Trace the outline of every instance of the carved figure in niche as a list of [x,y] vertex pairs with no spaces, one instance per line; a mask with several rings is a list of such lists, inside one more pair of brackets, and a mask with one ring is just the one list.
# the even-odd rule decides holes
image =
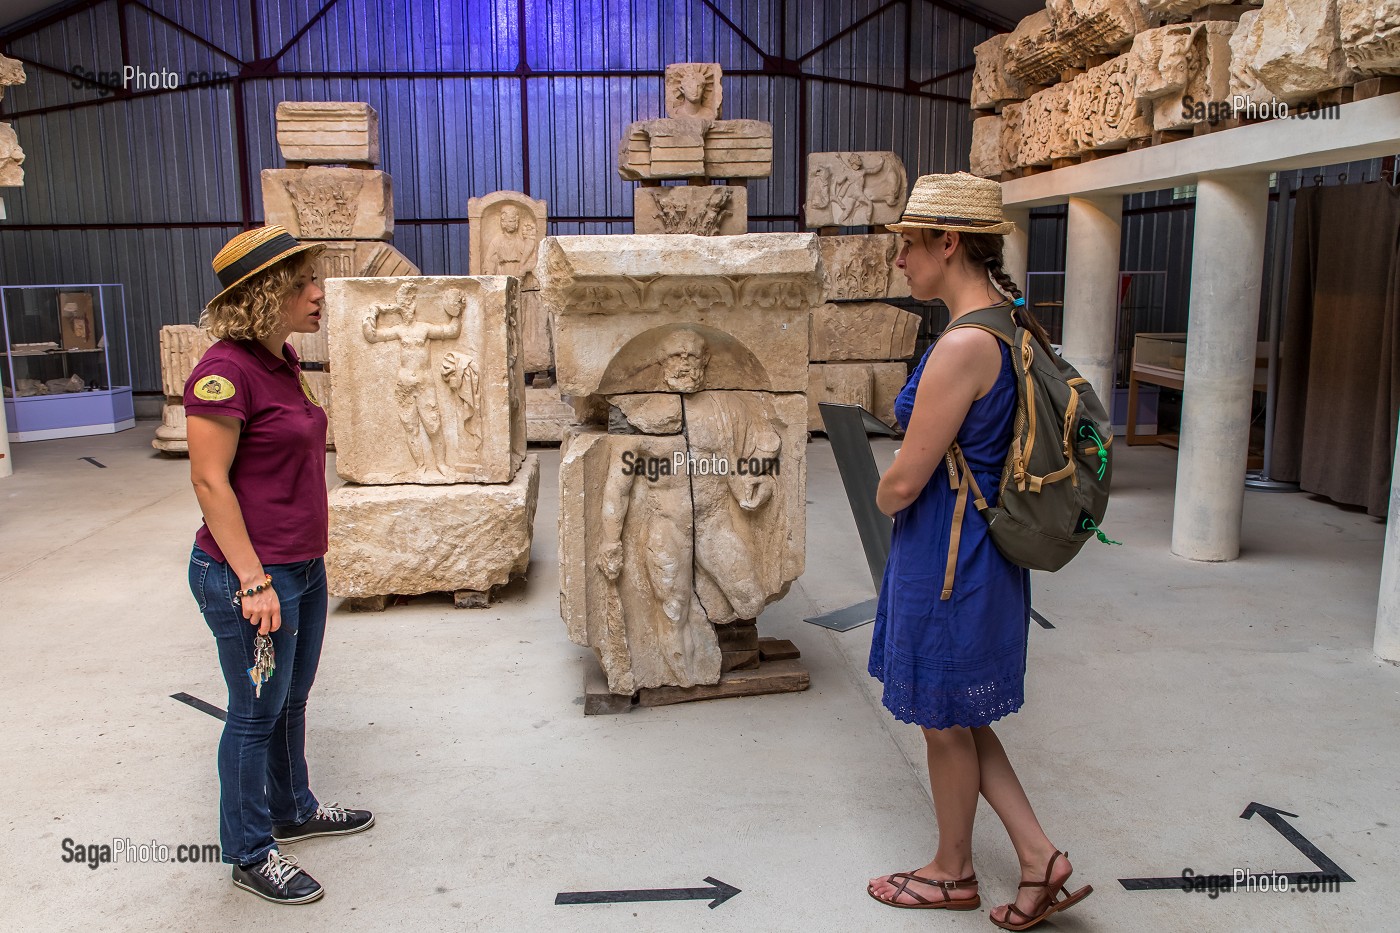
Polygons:
[[362,181],[344,180],[331,183],[322,180],[310,181],[292,176],[283,182],[297,214],[301,235],[329,238],[351,237],[358,210]]
[[534,222],[523,222],[518,206],[508,204],[501,209],[499,216],[500,233],[490,242],[483,264],[483,273],[489,275],[511,275],[523,278],[534,271],[538,256],[538,244]]
[[668,117],[696,117],[708,120],[718,119],[721,105],[720,67],[716,64],[708,63],[680,63],[667,66],[665,75],[666,91],[666,113]]
[[444,355],[440,370],[440,375],[460,404],[463,430],[460,435],[466,439],[466,445],[470,454],[479,454],[481,449],[481,436],[473,421],[478,408],[479,373],[475,362],[466,354],[456,351],[450,351]]
[[[452,319],[448,324],[431,324],[416,320],[417,284],[409,281],[398,288],[393,305],[374,305],[362,324],[363,335],[369,343],[397,340],[400,344],[400,359],[394,392],[400,421],[407,435],[410,453],[420,470],[429,464],[438,473],[447,476],[445,444],[442,433],[442,421],[433,385],[426,381],[430,366],[429,340],[455,340],[461,333],[461,316],[467,301],[465,294],[459,293],[455,302],[448,302],[447,312]],[[401,316],[402,324],[381,326],[379,316],[396,312]]]

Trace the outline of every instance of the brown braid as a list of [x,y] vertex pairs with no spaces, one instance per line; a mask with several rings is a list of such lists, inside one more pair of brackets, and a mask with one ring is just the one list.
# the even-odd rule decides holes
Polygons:
[[[960,237],[970,264],[985,266],[989,275],[1003,293],[1008,294],[1014,299],[1022,299],[1023,295],[1020,289],[1005,271],[1003,265],[1004,236],[998,234],[962,233]],[[1051,352],[1051,340],[1044,328],[1031,312],[1023,304],[1013,309],[1013,316],[1022,327],[1029,331],[1046,352]]]

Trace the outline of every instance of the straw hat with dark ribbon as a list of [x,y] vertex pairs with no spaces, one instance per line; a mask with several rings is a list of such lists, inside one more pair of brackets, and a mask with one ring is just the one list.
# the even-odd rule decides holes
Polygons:
[[320,252],[323,247],[320,243],[302,243],[296,239],[281,225],[273,224],[240,233],[231,239],[213,258],[212,267],[223,288],[214,300],[224,296],[233,288],[280,261],[289,257],[310,251]]
[[929,229],[975,233],[1007,234],[1016,226],[1004,217],[1001,186],[998,182],[963,172],[953,174],[932,174],[919,176],[909,197],[900,222],[887,227],[889,231],[900,232],[919,229]]

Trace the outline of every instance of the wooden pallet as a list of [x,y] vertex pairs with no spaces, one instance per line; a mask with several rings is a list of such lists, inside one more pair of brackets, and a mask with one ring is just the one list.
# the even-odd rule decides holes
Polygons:
[[[434,594],[416,594],[410,595],[388,594],[370,596],[345,598],[342,607],[351,612],[382,612],[391,606],[405,606],[420,596],[428,596]],[[487,591],[482,591],[462,589],[451,592],[454,608],[461,609],[487,608],[502,588],[497,586]]]

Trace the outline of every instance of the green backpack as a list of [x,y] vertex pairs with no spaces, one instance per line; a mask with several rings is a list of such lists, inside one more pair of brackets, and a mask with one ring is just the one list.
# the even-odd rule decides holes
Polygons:
[[1112,431],[1109,417],[1093,387],[1069,363],[1040,345],[1031,332],[1016,324],[1006,304],[968,313],[946,328],[973,327],[990,333],[1009,346],[1017,384],[1017,403],[1011,446],[1002,474],[998,504],[989,507],[956,442],[948,450],[946,463],[951,487],[957,491],[942,598],[951,598],[961,527],[969,495],[988,523],[990,538],[1010,562],[1033,570],[1056,571],[1069,562],[1092,536],[1116,545],[1098,527],[1105,514],[1110,493]]

